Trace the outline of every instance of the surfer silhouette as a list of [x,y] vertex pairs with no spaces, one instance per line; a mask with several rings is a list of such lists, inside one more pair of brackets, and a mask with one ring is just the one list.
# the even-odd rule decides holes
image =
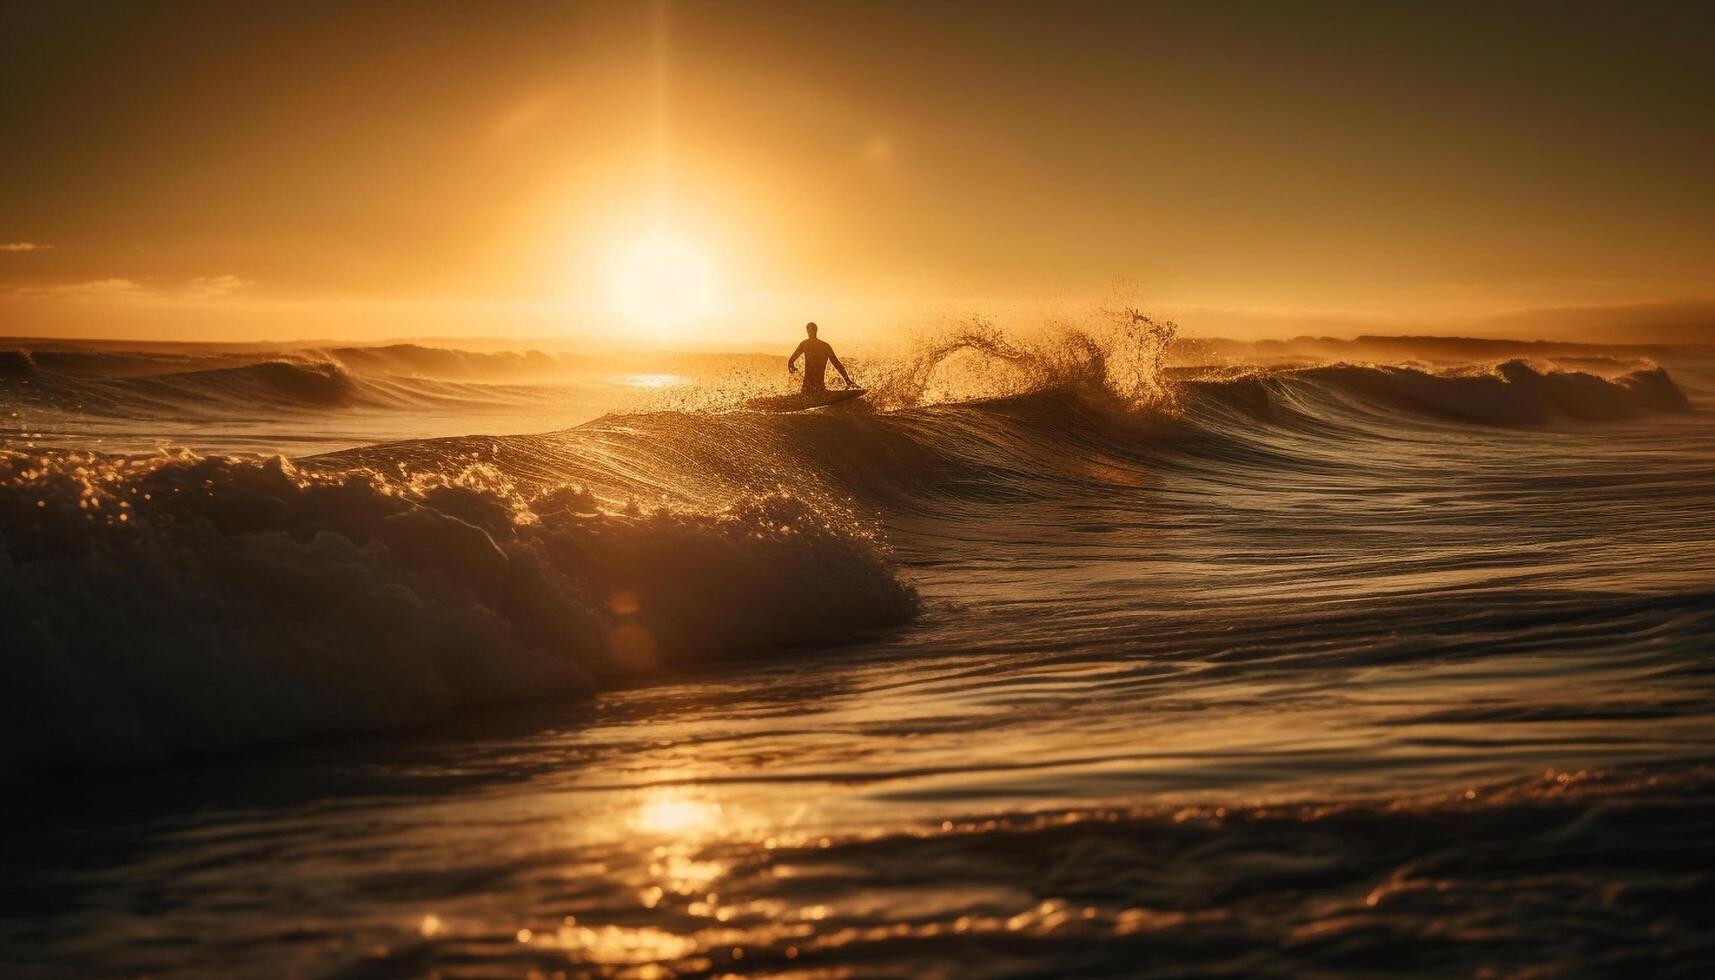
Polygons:
[[807,339],[801,342],[789,359],[787,369],[789,373],[796,373],[796,364],[801,356],[804,360],[804,371],[801,391],[806,394],[819,394],[826,391],[825,380],[826,367],[831,362],[849,388],[856,387],[846,369],[840,361],[829,344],[817,338],[818,328],[815,322],[806,323]]

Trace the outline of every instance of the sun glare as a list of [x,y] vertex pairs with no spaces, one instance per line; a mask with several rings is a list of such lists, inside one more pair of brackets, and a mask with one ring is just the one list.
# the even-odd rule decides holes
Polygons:
[[677,241],[662,238],[650,240],[637,247],[625,258],[616,283],[616,297],[619,308],[632,319],[651,328],[669,329],[683,326],[709,315],[713,304],[713,269],[704,255]]
[[715,828],[721,821],[721,805],[690,797],[677,790],[652,790],[638,809],[634,823],[639,829],[653,833],[675,835],[699,835]]

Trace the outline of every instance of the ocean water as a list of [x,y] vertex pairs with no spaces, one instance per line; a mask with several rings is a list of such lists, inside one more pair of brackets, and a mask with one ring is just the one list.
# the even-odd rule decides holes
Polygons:
[[1715,351],[1398,339],[1253,345],[1187,341],[1139,320],[1020,342],[983,329],[852,363],[873,396],[840,409],[768,416],[735,408],[779,371],[767,357],[679,357],[667,366],[396,348],[282,352],[29,345],[0,357],[0,592],[8,612],[0,624],[0,971],[9,976],[661,976],[1708,975],[1715,966],[1715,670]]

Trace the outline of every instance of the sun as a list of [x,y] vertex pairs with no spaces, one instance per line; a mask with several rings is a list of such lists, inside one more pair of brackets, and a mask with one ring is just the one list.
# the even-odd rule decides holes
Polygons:
[[707,316],[713,308],[714,279],[712,266],[704,255],[679,241],[665,237],[656,237],[637,245],[622,260],[615,284],[616,301],[620,310],[635,321],[655,329],[668,329],[685,325]]

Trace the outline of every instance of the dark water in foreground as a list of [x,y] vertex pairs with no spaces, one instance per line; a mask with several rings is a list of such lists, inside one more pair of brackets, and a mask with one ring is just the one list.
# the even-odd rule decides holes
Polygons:
[[1620,361],[1418,369],[1369,365],[1178,372],[1173,405],[1124,406],[1076,375],[999,398],[864,414],[622,414],[548,434],[389,443],[283,465],[189,457],[128,462],[22,449],[6,459],[0,587],[23,614],[5,626],[6,826],[0,861],[0,964],[7,975],[802,976],[1708,975],[1715,966],[1715,757],[1715,549],[1715,361],[1686,351],[1661,371]]

